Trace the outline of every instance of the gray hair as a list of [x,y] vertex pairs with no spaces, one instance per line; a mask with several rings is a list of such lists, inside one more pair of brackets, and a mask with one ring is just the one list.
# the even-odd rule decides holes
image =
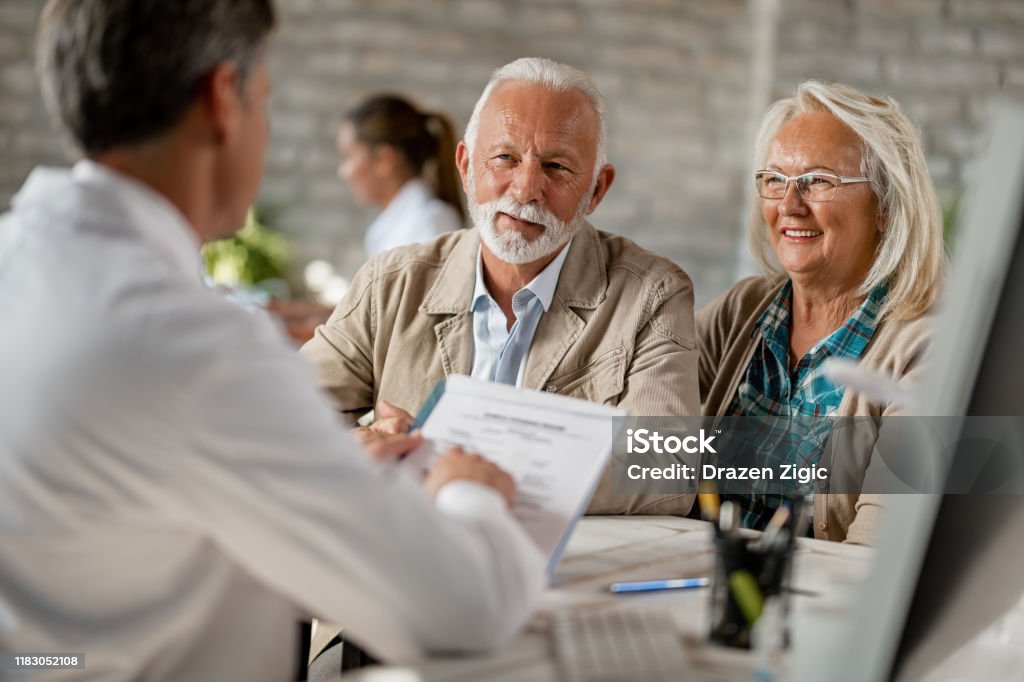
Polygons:
[[50,0],[43,12],[37,43],[37,66],[46,105],[52,117],[61,124],[78,147],[87,154],[96,154],[115,147],[140,143],[166,132],[179,122],[194,99],[201,81],[220,63],[234,63],[240,72],[238,86],[243,89],[250,66],[262,55],[263,45],[275,22],[272,0]]
[[[878,318],[891,315],[896,319],[908,319],[924,313],[937,299],[946,261],[943,241],[941,208],[929,175],[918,131],[893,99],[872,97],[846,85],[809,80],[799,84],[795,96],[777,101],[767,111],[757,136],[754,169],[764,168],[774,138],[783,124],[799,114],[817,111],[828,111],[854,132],[862,142],[861,175],[868,178],[885,226],[872,265],[858,293],[864,295],[883,282],[889,282],[889,292]],[[748,239],[753,255],[769,273],[780,271],[760,209],[756,205],[749,224]]]
[[594,176],[607,162],[606,143],[607,137],[604,98],[590,76],[577,68],[545,58],[526,57],[518,59],[495,70],[476,103],[465,132],[464,140],[471,155],[476,143],[481,112],[496,88],[504,82],[522,82],[538,85],[555,92],[565,92],[578,91],[585,95],[592,107],[598,122],[598,140]]

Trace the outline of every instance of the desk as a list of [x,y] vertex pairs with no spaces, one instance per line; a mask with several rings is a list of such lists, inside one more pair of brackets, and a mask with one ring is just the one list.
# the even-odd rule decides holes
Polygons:
[[[704,522],[674,517],[589,517],[582,519],[568,545],[560,565],[556,584],[545,593],[541,604],[526,628],[506,647],[485,657],[428,659],[412,667],[368,668],[346,675],[345,679],[364,682],[557,682],[558,673],[547,635],[548,616],[555,611],[655,603],[670,607],[699,679],[709,682],[750,679],[751,661],[747,653],[706,645],[708,589],[702,589],[613,596],[606,588],[612,581],[710,575],[714,564],[710,526]],[[821,540],[801,539],[795,560],[794,586],[821,593],[818,597],[793,596],[794,612],[816,609],[841,610],[844,604],[833,595],[849,592],[836,587],[855,584],[867,575],[873,553],[869,548],[843,545]]]

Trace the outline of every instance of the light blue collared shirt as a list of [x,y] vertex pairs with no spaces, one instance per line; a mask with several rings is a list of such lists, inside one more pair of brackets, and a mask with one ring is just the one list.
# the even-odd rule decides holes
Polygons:
[[542,314],[548,310],[552,302],[560,273],[571,245],[571,240],[552,262],[524,287],[514,294],[512,304],[516,321],[508,331],[506,317],[487,289],[482,272],[482,257],[478,251],[474,292],[470,309],[473,313],[474,347],[472,377],[522,387],[529,351]]

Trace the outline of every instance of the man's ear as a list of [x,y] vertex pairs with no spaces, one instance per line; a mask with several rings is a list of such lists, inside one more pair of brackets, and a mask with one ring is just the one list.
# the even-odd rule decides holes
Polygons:
[[239,73],[236,66],[224,63],[217,66],[210,72],[201,85],[200,98],[204,106],[214,136],[219,141],[233,135],[238,126],[243,105],[242,99],[238,86]]
[[586,214],[589,215],[594,212],[603,199],[608,190],[614,182],[615,176],[615,170],[614,166],[610,164],[606,164],[600,169],[594,191],[587,209]]
[[[470,158],[469,150],[464,140],[460,140],[457,146],[455,157],[456,157],[456,163],[461,180],[463,189],[468,198],[469,191],[467,182]],[[469,197],[471,201],[474,199]]]

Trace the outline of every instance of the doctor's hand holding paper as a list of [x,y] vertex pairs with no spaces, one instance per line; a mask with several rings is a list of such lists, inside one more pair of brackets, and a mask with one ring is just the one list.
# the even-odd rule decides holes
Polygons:
[[[517,490],[514,479],[505,471],[489,460],[476,453],[467,453],[460,447],[451,447],[434,461],[424,481],[424,486],[433,498],[446,483],[457,480],[475,481],[493,489],[504,497],[509,507],[514,504]],[[424,439],[418,430],[411,433],[405,432],[413,419],[408,413],[383,401],[378,404],[377,414],[389,415],[377,420],[372,426],[353,429],[351,433],[363,445],[366,452],[375,460],[395,462],[399,460],[417,448]]]
[[434,498],[447,483],[458,480],[476,481],[500,493],[510,508],[515,504],[517,492],[517,487],[514,479],[509,473],[479,454],[475,453],[466,453],[461,447],[453,447],[448,450],[432,464],[423,485]]
[[[468,453],[460,447],[452,447],[445,451],[432,465],[424,481],[424,487],[434,497],[447,482],[458,480],[476,481],[493,489],[504,497],[510,508],[515,502],[517,490],[514,478],[494,463],[477,453]],[[378,402],[376,410],[377,419],[372,426],[353,429],[352,433],[363,445],[366,452],[379,461],[397,461],[417,448],[424,441],[420,431],[407,432],[414,419],[409,413],[382,400]]]

